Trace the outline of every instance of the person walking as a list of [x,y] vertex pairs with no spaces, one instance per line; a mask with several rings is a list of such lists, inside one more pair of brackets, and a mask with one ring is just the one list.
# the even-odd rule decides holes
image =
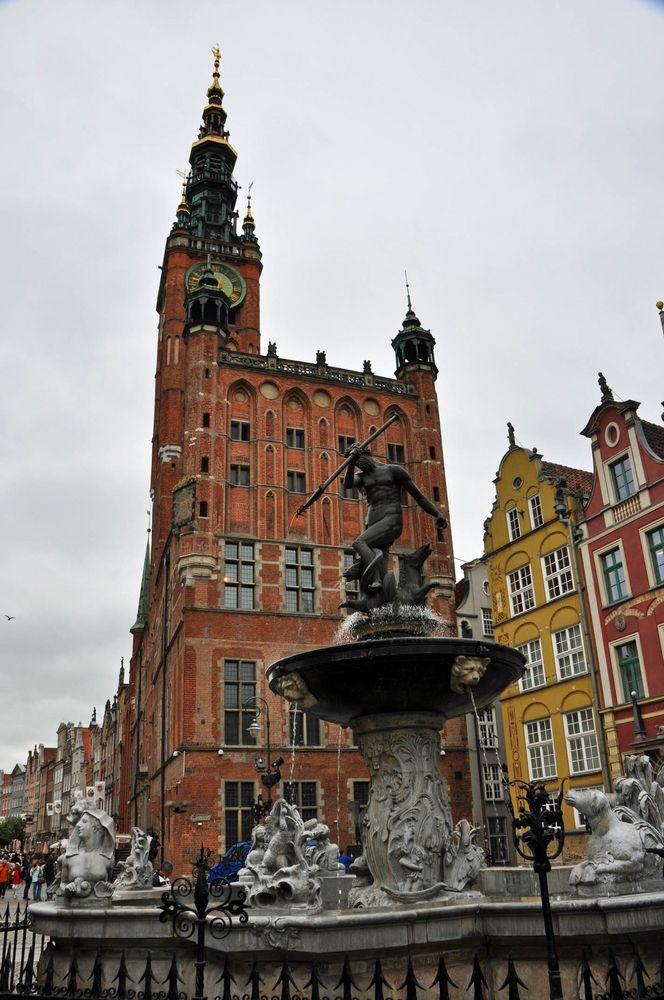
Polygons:
[[21,864],[21,877],[24,883],[24,888],[23,899],[27,901],[30,887],[30,863],[27,854],[23,854]]
[[4,899],[8,888],[10,884],[10,879],[11,867],[7,856],[3,855],[0,859],[0,899]]
[[37,857],[33,857],[30,869],[30,882],[32,886],[33,901],[41,901],[41,887],[44,880],[43,875],[43,869]]

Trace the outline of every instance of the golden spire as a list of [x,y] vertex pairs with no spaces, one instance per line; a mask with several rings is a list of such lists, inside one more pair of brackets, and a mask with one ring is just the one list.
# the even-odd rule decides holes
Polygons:
[[189,211],[189,209],[186,194],[188,179],[187,172],[177,169],[176,173],[182,180],[182,191],[181,200],[178,207],[178,211],[184,209]]
[[220,50],[218,46],[213,46],[211,51],[214,57],[214,61],[213,80],[211,85],[208,89],[208,97],[212,97],[216,93],[223,99],[223,91],[219,82],[220,76],[219,72],[220,56]]
[[254,221],[251,208],[251,200],[252,194],[253,180],[249,185],[248,189],[247,198],[247,210],[245,215],[243,225],[253,225]]

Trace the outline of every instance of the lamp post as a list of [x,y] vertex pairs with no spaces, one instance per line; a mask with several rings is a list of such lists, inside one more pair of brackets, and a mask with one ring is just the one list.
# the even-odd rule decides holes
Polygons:
[[[284,762],[283,758],[279,757],[272,761],[272,752],[270,732],[270,717],[268,701],[264,698],[258,696],[243,703],[242,708],[254,708],[256,713],[251,723],[246,729],[255,739],[262,735],[262,728],[259,718],[264,712],[266,725],[266,758],[257,757],[255,766],[261,777],[261,781],[267,791],[267,798],[265,802],[259,794],[254,805],[254,813],[257,822],[269,814],[272,808],[272,789],[281,779],[280,767]],[[258,703],[262,703],[262,707]]]
[[[547,950],[549,990],[551,1000],[563,1000],[560,971],[553,926],[547,876],[551,868],[551,862],[562,853],[565,836],[561,805],[563,797],[563,786],[555,799],[550,798],[543,781],[524,782],[519,780],[509,782],[505,779],[507,804],[511,814],[513,830],[513,840],[517,853],[525,860],[532,863],[534,871],[538,874],[541,894]],[[519,815],[515,815],[510,788],[516,788]]]

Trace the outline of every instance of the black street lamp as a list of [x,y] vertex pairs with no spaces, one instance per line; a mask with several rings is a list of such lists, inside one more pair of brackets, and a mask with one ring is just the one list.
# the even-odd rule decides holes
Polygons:
[[[272,808],[272,788],[281,781],[280,767],[284,762],[283,757],[277,757],[273,762],[270,731],[270,716],[268,703],[266,699],[261,697],[255,697],[244,703],[242,708],[253,707],[256,711],[256,715],[246,731],[256,739],[262,735],[262,728],[259,718],[264,711],[266,723],[266,758],[257,755],[255,763],[256,769],[261,776],[261,781],[267,792],[267,801],[263,800],[262,795],[259,794],[253,806],[256,822],[258,822],[270,813]],[[262,702],[262,707],[257,702]]]
[[[563,1000],[558,957],[554,933],[547,875],[551,868],[551,862],[562,853],[565,836],[561,805],[563,797],[563,786],[556,798],[551,798],[542,781],[525,782],[518,780],[509,782],[504,778],[507,793],[506,797],[512,820],[514,845],[518,854],[525,860],[532,863],[534,871],[538,873],[547,947],[547,957],[550,1000]],[[510,787],[516,788],[519,815],[515,815]]]

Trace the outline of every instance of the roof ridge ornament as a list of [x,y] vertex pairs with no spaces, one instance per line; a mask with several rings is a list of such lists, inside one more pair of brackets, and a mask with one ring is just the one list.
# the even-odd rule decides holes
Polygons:
[[613,401],[614,397],[613,393],[606,380],[605,376],[600,372],[598,375],[598,383],[602,391],[601,403]]
[[508,442],[510,447],[515,447],[516,445],[514,427],[511,422],[507,421],[508,438]]

